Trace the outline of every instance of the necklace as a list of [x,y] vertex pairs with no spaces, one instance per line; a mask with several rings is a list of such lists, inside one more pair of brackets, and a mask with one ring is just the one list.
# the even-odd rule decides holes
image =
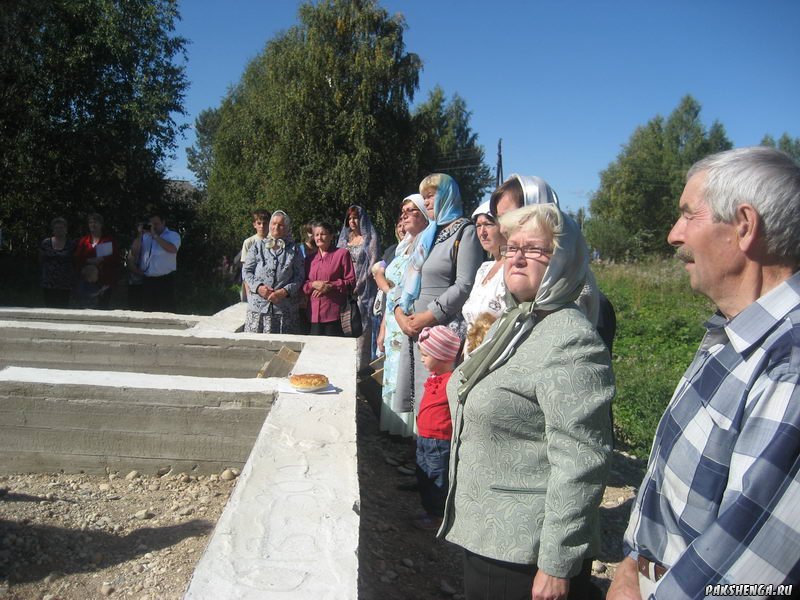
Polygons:
[[487,274],[482,281],[482,285],[487,285],[493,278],[499,270],[502,265],[502,261],[496,260],[492,266],[489,270]]

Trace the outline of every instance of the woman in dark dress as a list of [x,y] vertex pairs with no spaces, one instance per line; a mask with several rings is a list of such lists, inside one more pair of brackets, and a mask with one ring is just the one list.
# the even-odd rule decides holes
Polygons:
[[56,217],[51,222],[52,235],[43,239],[39,247],[39,258],[41,269],[41,276],[40,283],[43,293],[45,305],[49,308],[68,308],[71,290],[74,284],[74,266],[73,257],[76,245],[74,240],[67,239],[68,224],[63,217]]

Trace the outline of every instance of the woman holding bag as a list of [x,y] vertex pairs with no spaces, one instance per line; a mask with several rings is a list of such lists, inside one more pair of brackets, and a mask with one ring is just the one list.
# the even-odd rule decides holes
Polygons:
[[306,280],[302,288],[308,297],[308,311],[311,335],[339,336],[343,335],[340,319],[340,313],[355,285],[355,272],[349,251],[345,248],[336,248],[333,244],[333,226],[324,221],[318,221],[313,224],[312,229],[317,252],[312,256],[307,257],[305,263]]
[[380,259],[378,234],[365,210],[361,206],[353,205],[348,208],[339,237],[337,246],[348,250],[353,262],[356,278],[354,293],[357,299],[361,320],[361,333],[358,338],[358,360],[357,369],[360,371],[366,368],[374,357],[372,326],[372,309],[377,291],[376,283],[370,271],[371,266]]

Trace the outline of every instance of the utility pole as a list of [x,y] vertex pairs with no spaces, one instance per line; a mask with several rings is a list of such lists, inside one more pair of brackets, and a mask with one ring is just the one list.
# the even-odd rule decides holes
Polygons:
[[496,173],[496,187],[499,187],[503,183],[504,179],[503,173],[502,154],[502,138],[500,138],[498,142],[497,158]]

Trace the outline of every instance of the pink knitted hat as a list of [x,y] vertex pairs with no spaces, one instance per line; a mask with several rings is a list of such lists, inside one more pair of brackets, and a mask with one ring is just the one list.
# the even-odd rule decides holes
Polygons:
[[438,325],[434,327],[427,327],[422,330],[419,335],[419,345],[422,351],[436,359],[445,362],[451,362],[455,360],[461,347],[461,341],[457,334],[451,329],[445,326]]

